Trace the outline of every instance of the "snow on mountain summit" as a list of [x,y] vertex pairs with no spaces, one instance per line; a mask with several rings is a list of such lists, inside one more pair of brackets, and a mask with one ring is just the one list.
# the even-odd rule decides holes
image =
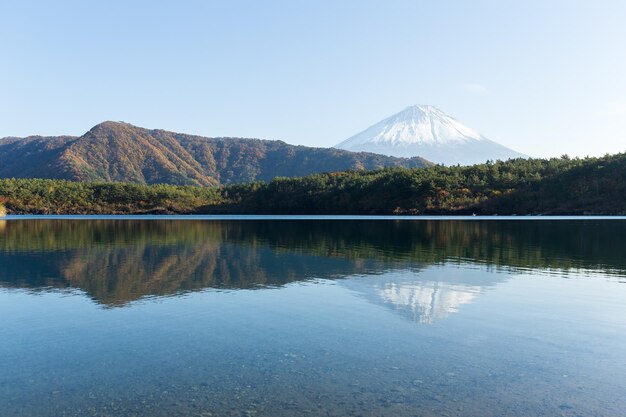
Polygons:
[[379,122],[335,146],[337,148],[355,151],[362,151],[378,153],[392,156],[407,157],[420,156],[437,163],[450,164],[470,164],[484,162],[489,159],[506,159],[525,156],[490,140],[446,114],[436,107],[427,105],[413,105]]
[[464,142],[472,140],[483,140],[482,136],[473,130],[463,125],[434,106],[422,105],[414,105],[406,108],[400,112],[374,125],[362,132],[341,143],[338,147],[351,146],[368,143],[387,144],[394,145],[416,143],[433,144],[437,143]]

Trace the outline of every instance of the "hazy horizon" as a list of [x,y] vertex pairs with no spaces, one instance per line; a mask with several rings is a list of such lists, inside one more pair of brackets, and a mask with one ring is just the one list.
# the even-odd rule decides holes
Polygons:
[[0,45],[4,64],[0,68],[0,86],[4,99],[0,105],[0,137],[38,135],[80,135],[104,120],[124,121],[137,126],[208,136],[254,137],[304,145],[330,147],[412,104],[432,104],[486,137],[522,153],[538,157],[599,155],[625,151],[626,145],[626,55],[621,53],[621,39],[626,39],[626,3],[606,0],[594,3],[562,1],[497,4],[489,1],[428,3],[411,1],[373,2],[323,2],[296,4],[287,1],[218,3],[188,2],[167,4],[139,1],[131,5],[118,1],[96,4],[73,1],[0,4],[0,35],[9,41]]

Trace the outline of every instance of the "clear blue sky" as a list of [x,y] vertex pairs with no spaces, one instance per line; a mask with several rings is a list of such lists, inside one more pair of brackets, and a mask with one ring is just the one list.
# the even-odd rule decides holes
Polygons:
[[0,136],[81,134],[102,120],[122,120],[140,126],[213,136],[257,137],[316,146],[331,146],[411,104],[433,104],[493,140],[533,156],[595,155],[626,150],[626,1],[549,1],[241,1],[4,1],[0,3]]

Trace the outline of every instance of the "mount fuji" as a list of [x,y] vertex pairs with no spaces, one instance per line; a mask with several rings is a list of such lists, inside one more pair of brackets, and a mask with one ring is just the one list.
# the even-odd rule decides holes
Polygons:
[[381,121],[335,146],[335,148],[359,152],[364,151],[398,157],[410,157],[419,156],[436,163],[451,165],[459,164],[464,165],[483,163],[489,160],[504,160],[514,158],[526,158],[527,156],[490,140],[446,114],[434,106],[424,105],[414,105],[406,108],[400,112]]

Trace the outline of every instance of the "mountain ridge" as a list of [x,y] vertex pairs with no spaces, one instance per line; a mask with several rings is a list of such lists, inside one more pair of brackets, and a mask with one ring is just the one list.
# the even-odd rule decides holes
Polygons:
[[343,171],[353,169],[374,169],[386,167],[424,167],[432,164],[422,158],[398,158],[361,152],[357,153],[333,148],[321,148],[290,145],[282,141],[240,138],[211,138],[168,131],[161,129],[147,129],[123,122],[105,121],[93,127],[82,136],[31,136],[24,138],[8,137],[0,139],[0,177],[63,179],[81,181],[115,181],[151,184],[160,183],[209,186],[258,181],[268,181],[278,176],[294,177],[323,172]]

